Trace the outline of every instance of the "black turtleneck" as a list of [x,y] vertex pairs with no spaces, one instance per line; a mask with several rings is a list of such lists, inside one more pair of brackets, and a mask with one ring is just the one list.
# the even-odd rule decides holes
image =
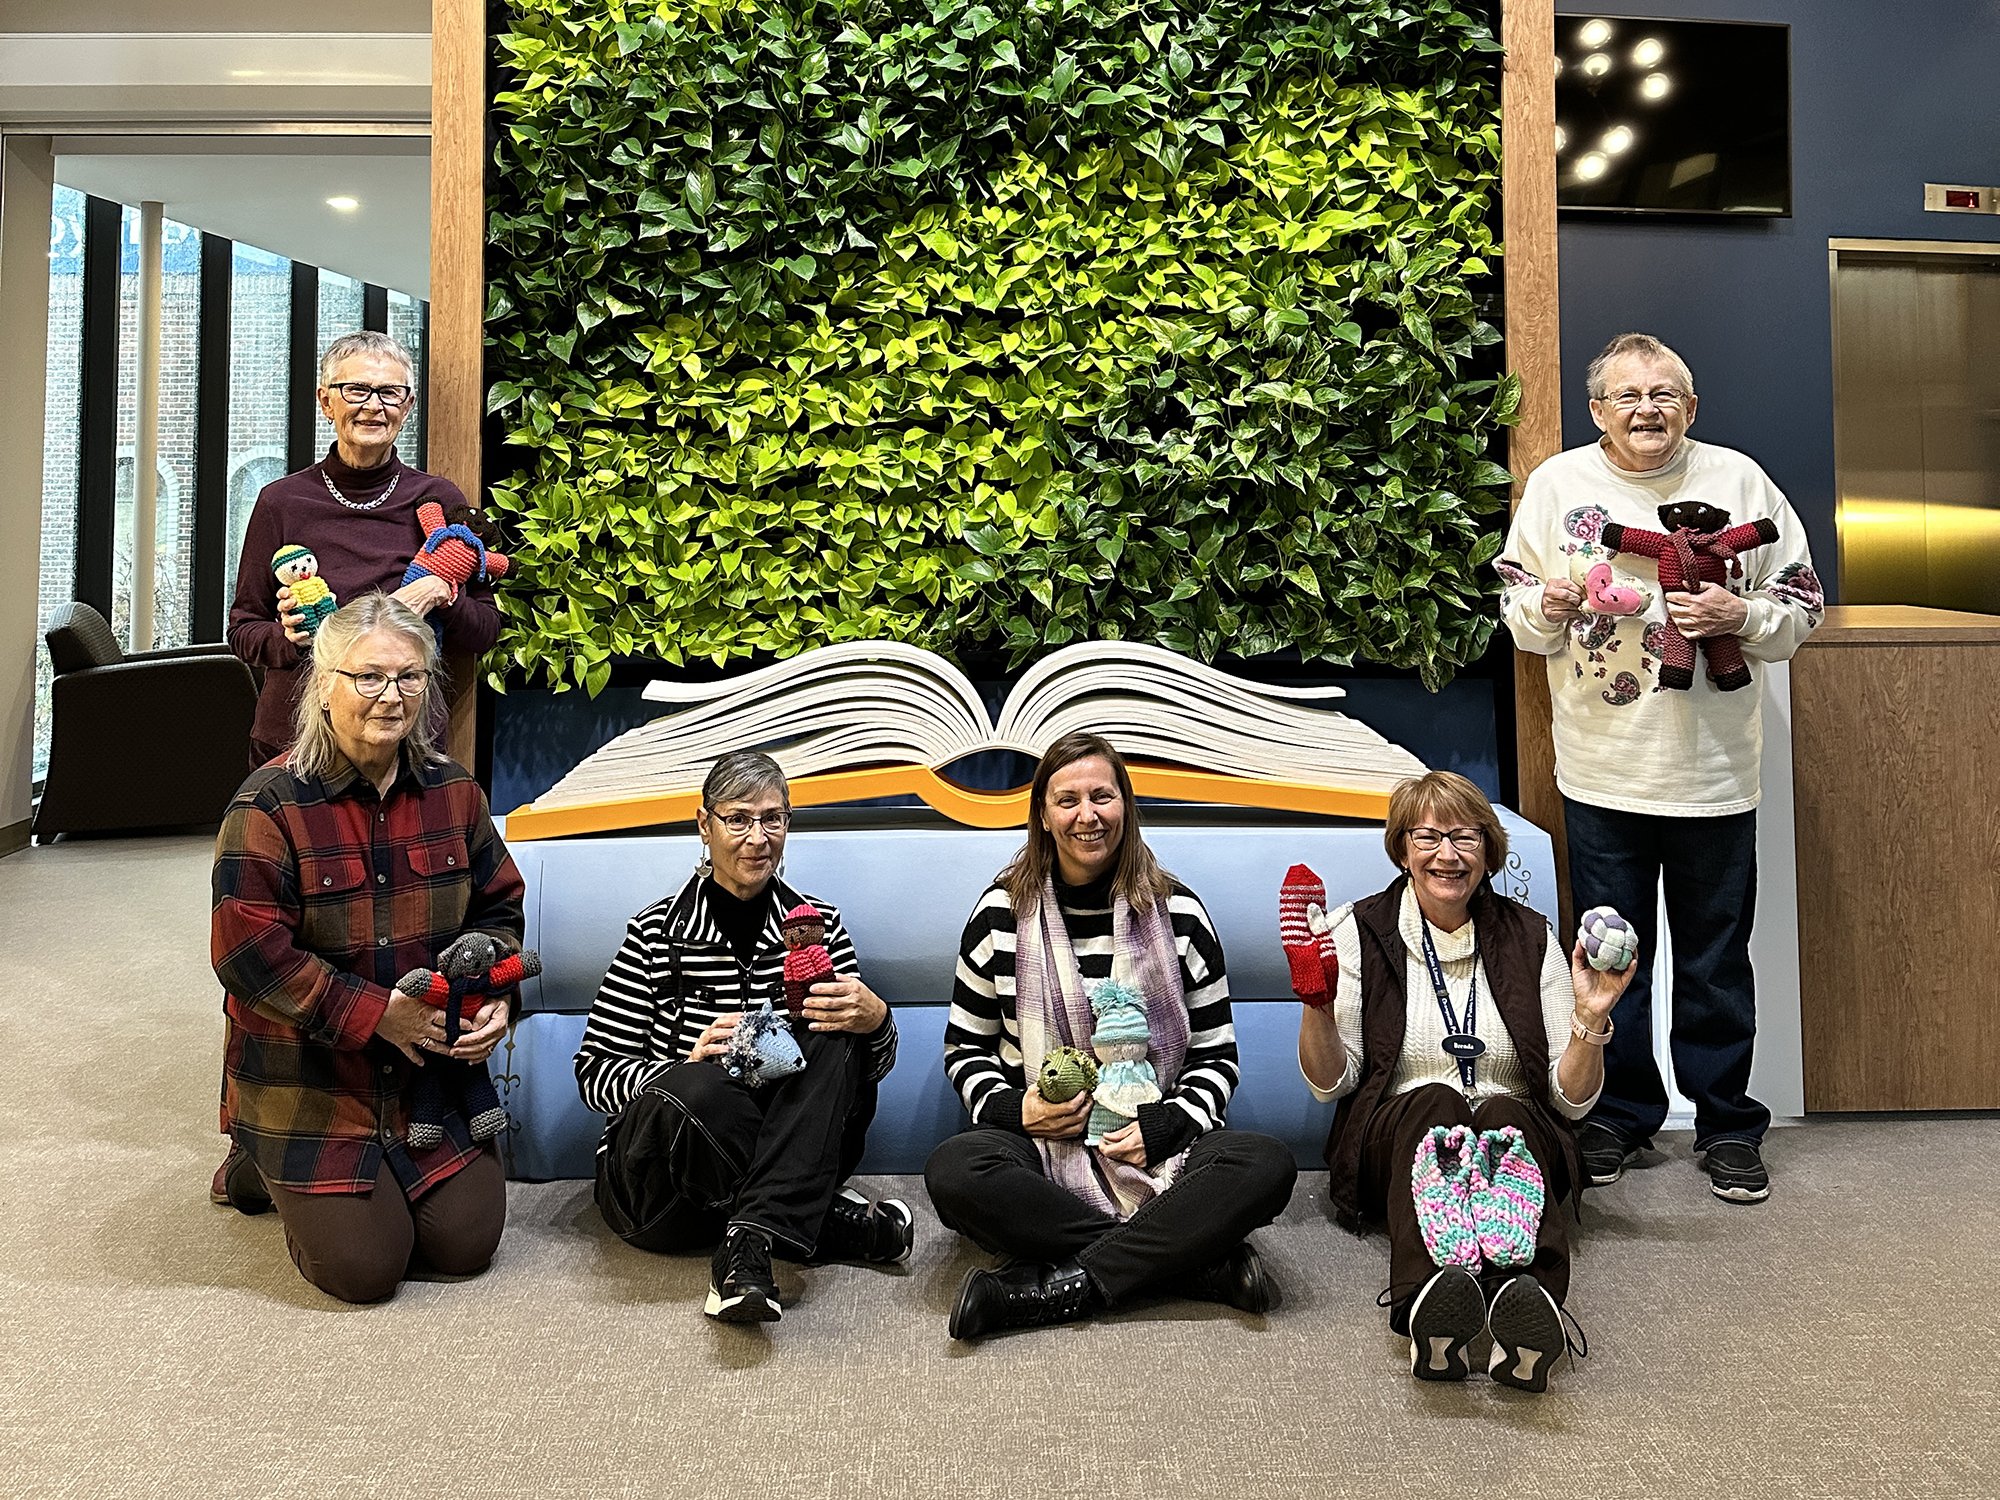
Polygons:
[[774,899],[774,888],[770,883],[747,900],[736,896],[723,887],[710,875],[703,879],[702,895],[737,963],[747,966],[752,960],[760,937],[765,929]]

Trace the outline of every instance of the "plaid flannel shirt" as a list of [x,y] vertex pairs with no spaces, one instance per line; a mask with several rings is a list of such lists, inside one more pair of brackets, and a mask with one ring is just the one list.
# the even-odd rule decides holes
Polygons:
[[457,764],[414,767],[406,755],[386,796],[346,763],[324,779],[297,777],[280,761],[254,771],[232,801],[219,834],[213,877],[211,960],[224,988],[227,1031],[222,1127],[249,1152],[267,1182],[302,1192],[368,1192],[385,1159],[412,1200],[467,1165],[480,1151],[454,1110],[440,1147],[413,1151],[407,1146],[407,1093],[416,1069],[396,1047],[374,1036],[396,980],[413,968],[434,967],[442,950],[465,931],[487,932],[510,951],[518,950],[523,932],[523,881],[493,824],[482,788]]

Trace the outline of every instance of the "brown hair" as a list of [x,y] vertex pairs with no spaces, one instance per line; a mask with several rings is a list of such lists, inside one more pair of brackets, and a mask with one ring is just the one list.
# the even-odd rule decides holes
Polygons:
[[1428,815],[1447,826],[1469,826],[1479,828],[1485,837],[1485,873],[1489,876],[1505,866],[1509,847],[1507,834],[1487,796],[1472,782],[1455,772],[1437,770],[1403,780],[1392,791],[1384,828],[1384,846],[1392,863],[1401,869],[1406,835]]
[[1056,868],[1055,840],[1044,821],[1048,783],[1058,771],[1085,759],[1102,758],[1109,765],[1123,803],[1122,833],[1113,876],[1114,888],[1133,909],[1142,911],[1171,892],[1171,877],[1162,869],[1141,834],[1139,811],[1127,768],[1120,754],[1108,741],[1095,734],[1078,730],[1056,740],[1040,759],[1031,788],[1026,843],[997,879],[1007,891],[1016,917],[1023,915],[1038,898]]

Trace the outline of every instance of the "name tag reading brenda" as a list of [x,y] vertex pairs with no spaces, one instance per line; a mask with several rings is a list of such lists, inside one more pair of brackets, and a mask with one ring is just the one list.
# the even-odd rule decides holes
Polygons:
[[1445,1054],[1462,1061],[1478,1058],[1487,1051],[1486,1043],[1476,1036],[1461,1032],[1454,1032],[1444,1036],[1440,1048]]

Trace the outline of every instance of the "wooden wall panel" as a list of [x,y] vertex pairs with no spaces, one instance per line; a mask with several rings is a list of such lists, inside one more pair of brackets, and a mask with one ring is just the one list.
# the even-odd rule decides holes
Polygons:
[[1891,606],[1835,607],[1792,662],[1792,695],[1804,1097],[1807,1111],[2000,1109],[2000,931],[1994,919],[1994,871],[2000,868],[2000,802],[1990,790],[2000,781],[2000,699],[1980,688],[2000,676],[2000,619]]

